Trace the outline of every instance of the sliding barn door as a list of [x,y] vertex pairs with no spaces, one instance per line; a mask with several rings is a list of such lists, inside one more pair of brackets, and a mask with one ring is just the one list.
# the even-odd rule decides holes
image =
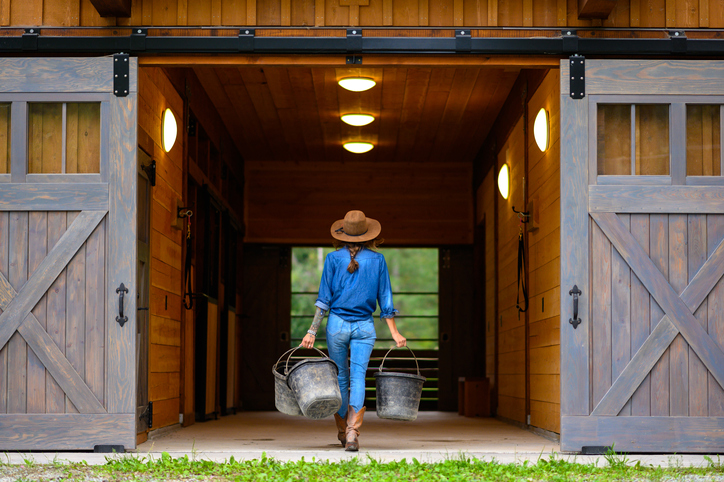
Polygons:
[[[91,449],[102,444],[135,448],[136,234],[136,61],[125,56],[89,59],[0,59],[0,450],[58,450]],[[114,66],[118,62],[129,64],[120,74],[130,80],[121,96],[114,95]]]
[[722,452],[724,445],[724,283],[724,181],[721,143],[724,124],[724,63],[713,61],[643,60],[585,60],[585,98],[571,99],[568,83],[581,58],[562,62],[561,83],[562,160],[561,263],[562,302],[561,309],[561,443],[564,450],[614,446],[615,450],[638,452]]

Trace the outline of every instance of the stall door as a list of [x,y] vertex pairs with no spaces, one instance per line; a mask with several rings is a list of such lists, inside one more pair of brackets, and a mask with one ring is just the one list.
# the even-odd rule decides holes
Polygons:
[[[135,447],[136,229],[136,61],[124,55],[92,59],[0,59],[0,450],[69,450],[113,446],[117,450]],[[131,81],[124,86],[114,82],[114,75]],[[114,73],[114,63],[127,63]]]
[[[574,72],[584,59],[572,58],[561,65],[562,172],[561,187],[561,279],[563,291],[561,309],[561,444],[563,450],[602,449],[613,446],[614,450],[638,452],[720,452],[724,450],[724,286],[724,184],[721,142],[724,125],[724,63],[715,61],[633,60],[585,60],[585,75]],[[585,76],[585,98],[570,98],[570,77]]]

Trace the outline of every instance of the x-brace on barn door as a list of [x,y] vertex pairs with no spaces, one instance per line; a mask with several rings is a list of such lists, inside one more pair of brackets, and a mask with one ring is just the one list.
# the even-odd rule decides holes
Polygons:
[[[136,185],[136,61],[125,56],[90,59],[0,59],[0,450],[74,450],[113,445],[116,449],[135,448]],[[126,63],[120,76],[127,80],[120,96],[115,95],[120,83],[114,83],[114,63]]]
[[585,64],[586,97],[574,99],[569,96],[570,67],[579,57],[561,62],[562,173],[561,214],[561,345],[561,449],[579,451],[592,447],[638,452],[721,452],[724,448],[724,214],[722,138],[724,123],[724,63],[715,61],[633,60],[587,60]]

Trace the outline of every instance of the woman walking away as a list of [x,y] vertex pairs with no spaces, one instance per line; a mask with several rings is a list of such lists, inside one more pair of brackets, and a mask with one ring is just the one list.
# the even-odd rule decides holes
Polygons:
[[309,348],[313,347],[317,331],[325,314],[329,312],[326,330],[329,355],[339,368],[338,379],[342,397],[342,406],[335,416],[338,433],[338,438],[347,451],[357,451],[359,447],[358,438],[364,415],[365,377],[376,336],[372,315],[379,301],[381,312],[380,317],[385,320],[398,347],[406,347],[406,339],[398,331],[394,319],[395,313],[388,271],[384,256],[375,251],[381,229],[380,222],[364,216],[362,211],[349,211],[343,220],[336,221],[330,229],[337,250],[326,256],[313,322],[302,342],[302,346]]

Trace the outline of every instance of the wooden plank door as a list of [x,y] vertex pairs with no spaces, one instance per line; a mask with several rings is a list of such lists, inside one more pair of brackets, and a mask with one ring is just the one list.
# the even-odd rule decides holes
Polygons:
[[[107,57],[103,58],[0,59],[0,132],[7,133],[0,145],[0,450],[88,450],[100,445],[134,448],[136,443],[135,416],[136,393],[135,343],[136,333],[136,59]],[[117,98],[113,93],[114,61],[129,62],[129,95]],[[117,323],[122,293],[125,325]],[[129,292],[116,292],[122,283]]]
[[[724,448],[724,280],[724,181],[721,143],[724,124],[724,62],[680,60],[585,60],[585,98],[570,98],[571,62],[582,62],[574,58],[561,63],[562,180],[561,205],[561,449],[580,452],[584,447],[606,447],[635,452],[721,452]],[[574,318],[574,285],[579,288],[578,313]],[[581,319],[577,327],[568,320]]]

